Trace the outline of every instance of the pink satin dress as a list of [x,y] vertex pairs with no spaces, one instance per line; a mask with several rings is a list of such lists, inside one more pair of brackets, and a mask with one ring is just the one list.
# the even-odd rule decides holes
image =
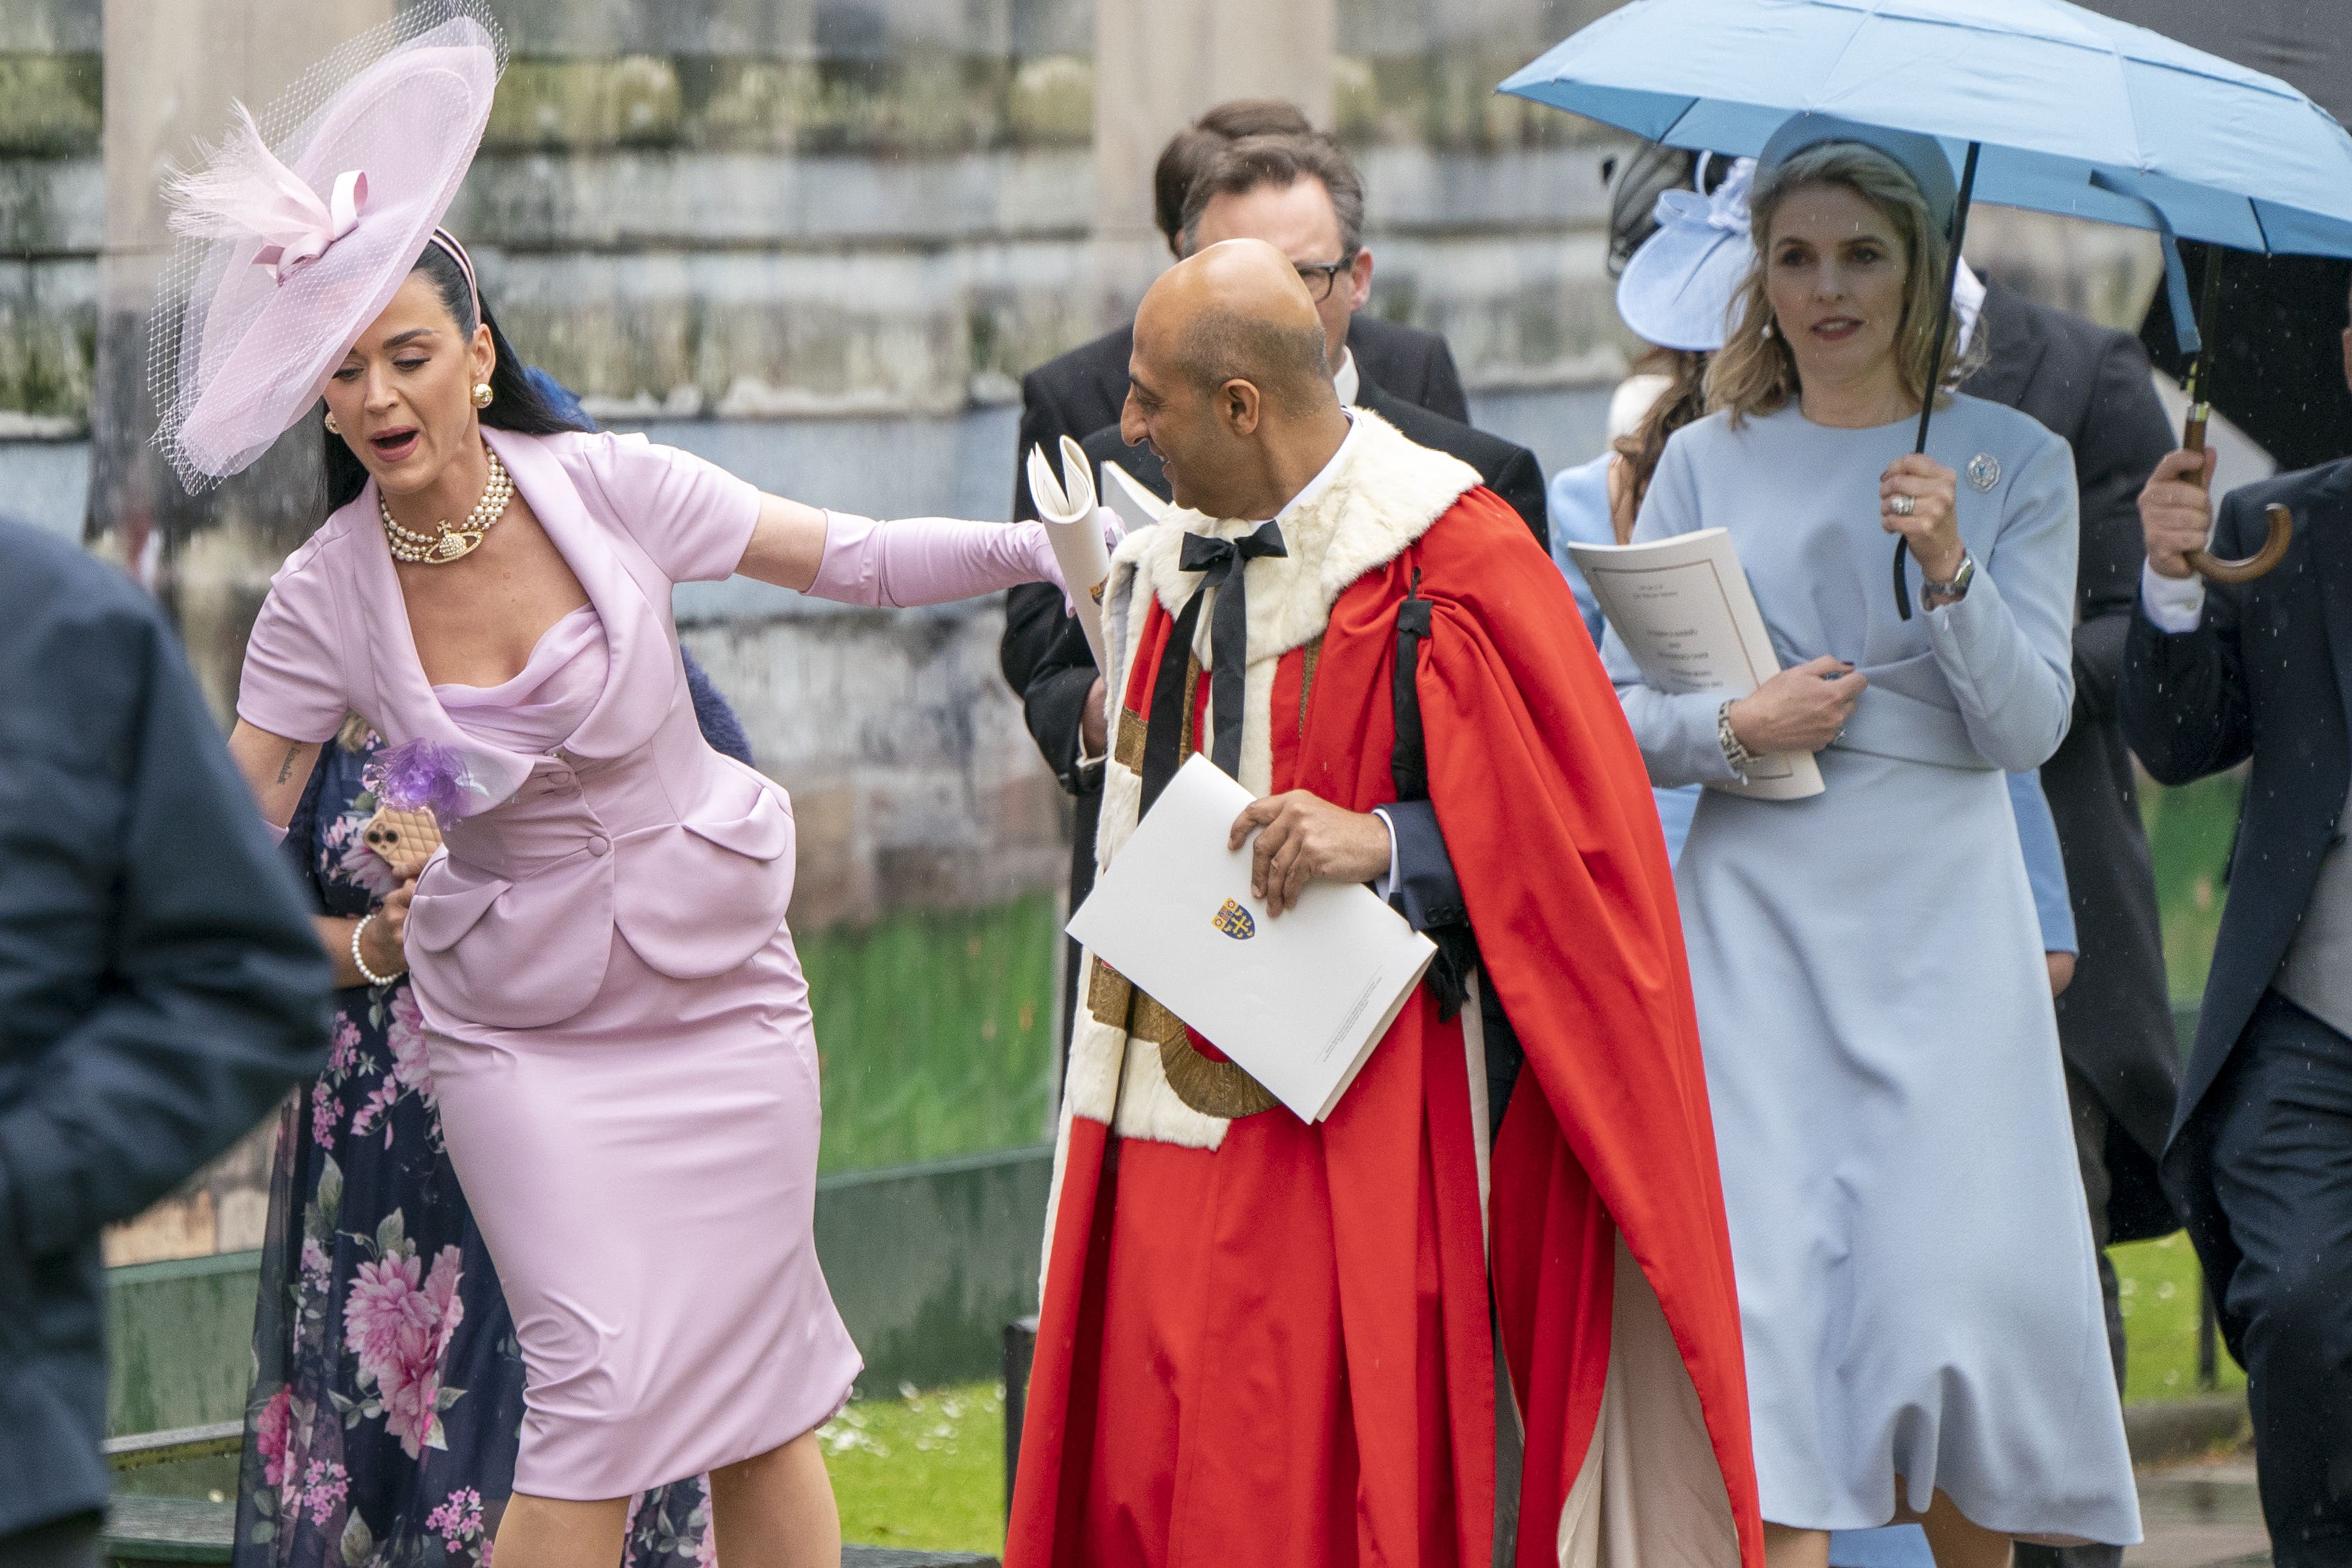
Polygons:
[[[830,1298],[812,1241],[820,1122],[818,1068],[806,988],[783,916],[793,885],[793,821],[782,789],[703,742],[685,685],[669,605],[674,583],[726,577],[742,557],[761,507],[757,490],[688,454],[611,436],[521,437],[492,430],[487,437],[592,602],[546,630],[520,674],[490,689],[427,684],[370,488],[331,517],[278,574],[250,637],[237,711],[251,725],[295,740],[326,740],[355,709],[394,747],[423,742],[461,764],[466,799],[416,885],[405,944],[449,1150],[509,1300],[527,1371],[526,1413],[513,1484],[530,1495],[583,1500],[617,1498],[760,1455],[810,1430],[844,1403],[861,1362]],[[816,593],[868,604],[932,602],[1037,579],[1038,527],[832,519]]]
[[[530,1376],[515,1487],[532,1495],[584,1499],[616,1496],[683,1477],[768,1450],[824,1421],[844,1403],[862,1363],[832,1302],[812,1241],[814,1177],[821,1127],[817,1061],[807,991],[787,928],[778,924],[772,939],[722,984],[670,977],[645,963],[615,929],[598,994],[580,1014],[555,1026],[508,1030],[445,1016],[428,1040],[446,1140],[509,1302]],[[496,689],[437,686],[435,693],[462,732],[509,750],[552,754],[573,734],[605,684],[609,660],[601,620],[586,606],[551,627],[519,676]]]

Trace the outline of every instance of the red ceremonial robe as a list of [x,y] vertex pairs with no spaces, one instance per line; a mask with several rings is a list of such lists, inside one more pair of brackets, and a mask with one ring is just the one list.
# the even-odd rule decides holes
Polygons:
[[[1308,516],[1283,521],[1292,556],[1249,564],[1254,749],[1245,742],[1244,782],[1259,790],[1305,789],[1360,813],[1390,801],[1396,611],[1415,574],[1434,615],[1417,672],[1433,800],[1492,984],[1527,1054],[1489,1162],[1474,1005],[1447,1022],[1423,984],[1326,1121],[1310,1127],[1281,1106],[1221,1121],[1176,1104],[1160,1066],[1171,1029],[1202,1058],[1223,1058],[1088,955],[1048,1233],[1043,1304],[1006,1554],[1007,1568],[1367,1564],[1468,1568],[1491,1560],[1496,1412],[1489,1278],[1525,1438],[1517,1563],[1582,1568],[1762,1565],[1733,1269],[1672,877],[1643,764],[1567,586],[1519,520],[1467,469],[1364,416]],[[1119,722],[1105,806],[1105,863],[1132,830],[1143,726],[1173,616],[1200,579],[1176,574],[1171,542],[1129,539],[1113,575]],[[1149,534],[1241,530],[1181,511]],[[1190,747],[1206,749],[1209,679],[1197,680]]]

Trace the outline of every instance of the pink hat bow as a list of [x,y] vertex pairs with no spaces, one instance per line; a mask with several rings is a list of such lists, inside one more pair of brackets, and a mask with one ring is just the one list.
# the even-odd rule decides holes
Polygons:
[[352,231],[367,202],[367,178],[364,171],[341,172],[336,178],[329,200],[323,204],[309,187],[289,178],[293,188],[285,191],[276,212],[254,214],[253,227],[268,242],[255,254],[255,264],[268,268],[275,281],[282,283],[293,271],[323,255],[329,247]]
[[368,180],[364,171],[350,170],[338,174],[325,200],[268,147],[247,110],[236,104],[237,123],[219,159],[200,174],[180,177],[171,187],[172,226],[181,234],[204,237],[252,236],[264,241],[252,258],[280,285],[355,229],[368,202]]

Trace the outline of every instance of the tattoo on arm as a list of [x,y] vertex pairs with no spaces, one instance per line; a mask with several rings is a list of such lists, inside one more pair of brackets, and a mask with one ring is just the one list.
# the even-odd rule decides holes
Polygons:
[[289,746],[277,776],[276,783],[281,785],[289,782],[296,761],[302,748],[299,745]]

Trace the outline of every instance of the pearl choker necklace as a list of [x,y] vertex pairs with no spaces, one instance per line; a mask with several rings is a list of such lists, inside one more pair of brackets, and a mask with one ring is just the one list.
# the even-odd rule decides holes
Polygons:
[[497,453],[484,445],[488,463],[488,478],[485,491],[461,527],[440,521],[438,537],[408,531],[396,522],[379,489],[379,510],[390,552],[398,561],[408,563],[438,564],[457,561],[481,546],[488,530],[501,518],[513,493],[513,484]]

